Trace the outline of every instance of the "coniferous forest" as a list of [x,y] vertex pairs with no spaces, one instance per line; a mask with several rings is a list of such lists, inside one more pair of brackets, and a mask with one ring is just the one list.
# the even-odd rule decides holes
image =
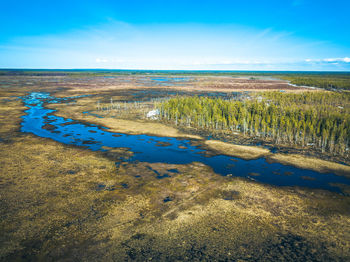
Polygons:
[[295,73],[294,74],[290,73],[285,75],[279,76],[283,79],[289,80],[293,84],[301,86],[309,86],[321,88],[329,90],[350,90],[350,75],[347,73],[332,73],[334,74],[326,73],[301,74]]
[[350,138],[350,93],[346,92],[339,93],[333,92],[306,92],[297,94],[276,92],[264,92],[244,101],[234,100],[226,100],[219,98],[197,97],[180,97],[172,98],[158,105],[161,119],[179,125],[210,130],[223,130],[235,133],[239,132],[247,136],[258,137],[265,139],[271,139],[277,144],[284,144],[313,147],[331,153],[343,156],[349,156]]

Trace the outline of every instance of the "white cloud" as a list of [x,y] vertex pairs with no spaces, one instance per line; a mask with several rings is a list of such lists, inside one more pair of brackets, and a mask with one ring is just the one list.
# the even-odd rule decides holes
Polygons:
[[316,59],[305,59],[305,62],[309,62],[313,63],[311,62],[322,63],[322,62],[329,63],[350,63],[350,59],[349,57],[346,57],[342,58],[332,58]]

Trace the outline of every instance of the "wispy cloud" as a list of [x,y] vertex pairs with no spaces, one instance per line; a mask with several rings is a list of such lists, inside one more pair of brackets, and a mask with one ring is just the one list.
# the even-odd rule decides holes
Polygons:
[[350,63],[350,57],[344,57],[342,58],[332,58],[316,59],[305,59],[306,62],[317,63],[323,63],[321,62],[326,63]]

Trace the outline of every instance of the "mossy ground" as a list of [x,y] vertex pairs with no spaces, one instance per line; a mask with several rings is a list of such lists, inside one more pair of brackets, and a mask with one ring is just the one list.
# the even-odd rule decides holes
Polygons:
[[[237,178],[219,176],[206,166],[200,163],[185,165],[170,165],[159,163],[121,163],[118,168],[114,163],[120,154],[129,154],[125,148],[108,153],[91,151],[81,148],[61,144],[50,140],[19,132],[20,123],[24,108],[21,102],[12,97],[13,92],[1,91],[0,109],[1,113],[0,122],[0,261],[143,261],[149,260],[170,261],[228,260],[245,261],[331,261],[345,261],[350,259],[350,197],[330,192],[297,188],[281,188],[264,185]],[[160,174],[167,173],[170,177],[158,178],[155,170]]]

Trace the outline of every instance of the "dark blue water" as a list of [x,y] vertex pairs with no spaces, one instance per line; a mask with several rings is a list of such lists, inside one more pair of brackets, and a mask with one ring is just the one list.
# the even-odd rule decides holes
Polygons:
[[188,77],[152,77],[150,78],[152,81],[161,82],[182,82],[193,81],[193,79]]
[[[350,179],[332,174],[325,174],[284,165],[276,163],[269,163],[263,158],[248,161],[224,155],[206,156],[205,151],[197,146],[193,146],[189,140],[176,138],[150,136],[148,135],[130,135],[110,132],[108,129],[95,125],[82,123],[69,119],[58,117],[52,114],[55,110],[48,109],[44,107],[44,103],[59,103],[66,102],[67,98],[61,99],[50,96],[48,93],[33,93],[22,98],[25,104],[29,109],[24,112],[27,114],[23,116],[21,131],[32,133],[38,136],[52,139],[61,143],[80,146],[84,146],[89,149],[94,150],[107,151],[102,147],[109,147],[114,148],[123,147],[128,148],[135,154],[127,159],[123,159],[123,161],[137,161],[154,163],[158,162],[172,164],[187,164],[193,162],[200,162],[211,167],[217,173],[226,176],[236,176],[243,177],[261,182],[279,186],[298,186],[325,189],[341,193],[340,189],[329,184],[330,183],[339,183],[349,185]],[[171,179],[176,173],[166,176],[163,174],[158,174],[159,178],[164,178]],[[304,179],[303,177],[313,178],[311,179]],[[49,124],[50,128],[46,129]]]

